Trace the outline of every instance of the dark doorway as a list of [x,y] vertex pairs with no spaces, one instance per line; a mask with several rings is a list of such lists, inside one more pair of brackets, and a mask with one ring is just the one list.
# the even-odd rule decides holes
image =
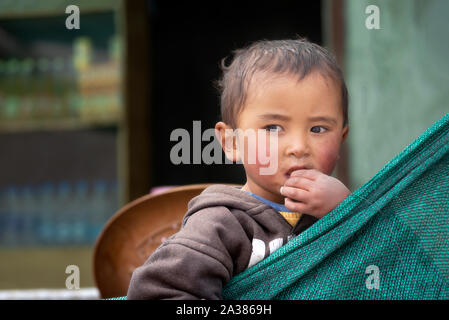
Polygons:
[[[148,4],[150,28],[151,72],[151,119],[152,185],[176,185],[209,182],[245,183],[243,167],[236,165],[201,164],[175,165],[170,162],[170,150],[177,143],[170,140],[170,133],[177,128],[184,128],[192,135],[193,121],[200,119],[202,130],[212,128],[220,118],[218,93],[212,83],[220,77],[219,63],[221,59],[231,54],[233,50],[246,45],[255,40],[305,37],[314,42],[322,45],[322,32],[321,5],[320,1],[227,1],[218,6],[213,0],[205,4],[193,4],[189,2],[174,4],[169,1],[149,0]],[[202,142],[204,147],[209,142]]]

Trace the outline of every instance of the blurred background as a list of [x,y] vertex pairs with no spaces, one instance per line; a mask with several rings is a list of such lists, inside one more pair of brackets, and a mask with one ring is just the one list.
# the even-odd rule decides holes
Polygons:
[[[223,182],[244,184],[244,170],[238,165],[173,165],[170,160],[170,150],[176,144],[169,139],[175,128],[183,128],[192,134],[193,121],[201,120],[202,131],[213,127],[219,118],[219,95],[213,84],[220,76],[219,62],[234,50],[257,40],[305,37],[332,50],[344,71],[350,95],[349,117],[350,133],[342,151],[342,158],[334,174],[353,190],[361,186],[428,127],[448,112],[449,48],[449,0],[369,0],[273,1],[234,1],[201,3],[154,0],[88,0],[80,1],[52,0],[0,0],[0,289],[65,288],[66,265],[77,265],[80,269],[81,288],[93,288],[92,255],[95,241],[107,220],[125,204],[160,186]],[[65,8],[75,3],[80,9],[80,29],[67,29]],[[366,23],[373,12],[365,12],[369,4],[379,7],[379,29],[368,29]]]

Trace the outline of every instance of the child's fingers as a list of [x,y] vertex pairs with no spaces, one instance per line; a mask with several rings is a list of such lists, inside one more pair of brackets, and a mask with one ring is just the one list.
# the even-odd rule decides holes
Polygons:
[[282,188],[281,186],[280,192],[283,196],[294,199],[294,200],[303,202],[307,202],[308,194],[309,194],[308,191],[302,189],[290,187],[288,186],[283,186]]
[[297,202],[292,200],[289,198],[285,198],[284,204],[287,209],[294,212],[299,212],[301,213],[306,212],[308,211],[308,207],[305,203],[301,202]]
[[309,191],[313,188],[313,184],[314,184],[313,180],[308,179],[300,176],[295,176],[297,177],[291,177],[285,181],[284,186],[294,187],[303,189]]
[[291,173],[290,177],[303,177],[312,180],[314,180],[318,177],[316,176],[320,173],[317,170],[313,169],[298,169],[300,170],[296,170]]

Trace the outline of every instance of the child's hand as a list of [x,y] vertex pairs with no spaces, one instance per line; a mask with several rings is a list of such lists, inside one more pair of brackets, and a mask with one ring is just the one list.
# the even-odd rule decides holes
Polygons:
[[283,186],[280,191],[285,198],[285,205],[289,210],[309,214],[319,219],[331,211],[352,192],[341,182],[335,178],[322,173],[314,169],[301,169],[293,172]]

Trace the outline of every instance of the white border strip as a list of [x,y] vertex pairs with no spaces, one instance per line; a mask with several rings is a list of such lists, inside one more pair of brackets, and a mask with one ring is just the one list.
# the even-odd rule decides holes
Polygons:
[[16,290],[0,290],[0,300],[94,300],[101,299],[100,294],[97,288],[84,288],[82,289],[69,290],[67,289],[38,289]]

